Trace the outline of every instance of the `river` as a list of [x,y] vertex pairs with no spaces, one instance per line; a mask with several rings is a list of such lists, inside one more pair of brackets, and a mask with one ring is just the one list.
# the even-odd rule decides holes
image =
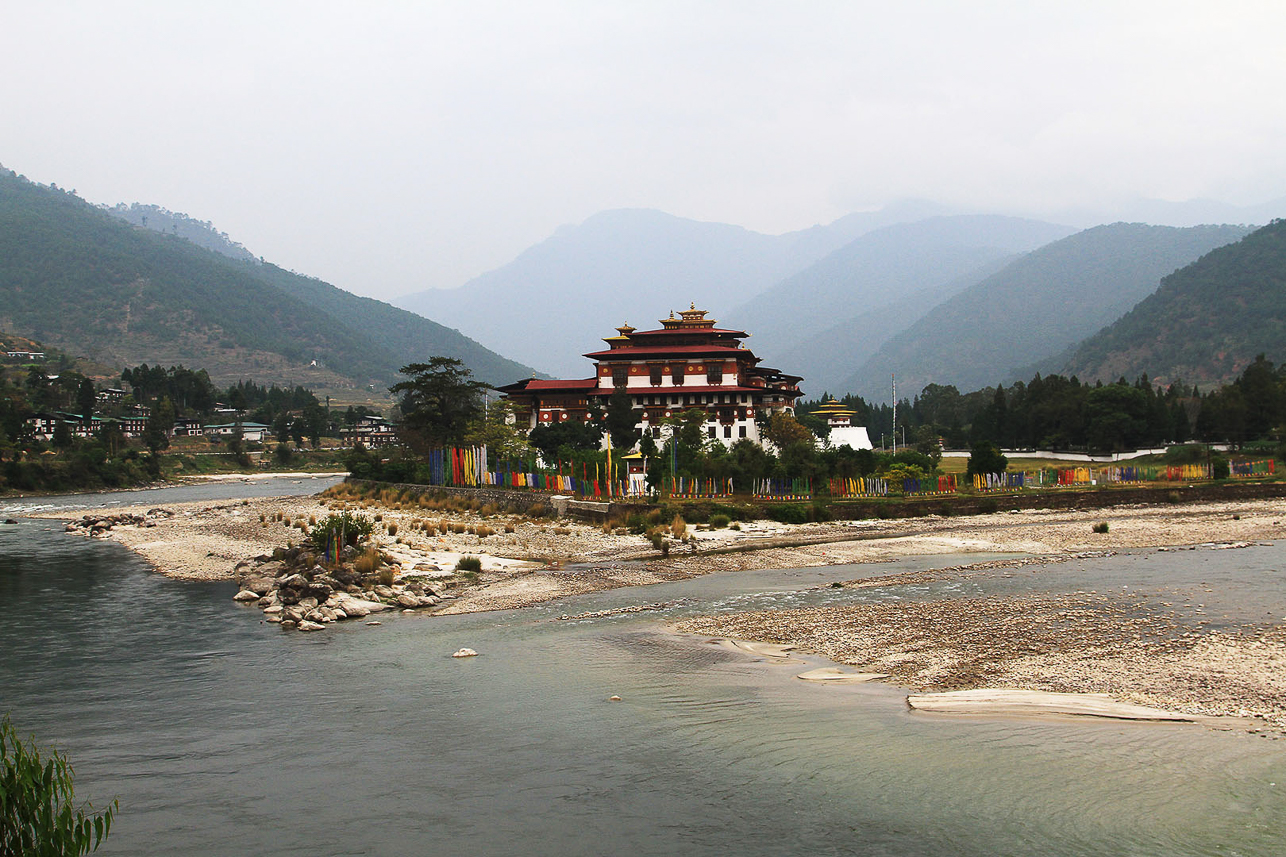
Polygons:
[[[712,575],[676,583],[601,593],[519,611],[449,617],[389,615],[378,628],[351,623],[310,635],[284,632],[231,601],[233,584],[180,582],[160,576],[119,545],[66,535],[55,521],[25,519],[0,529],[0,710],[11,712],[19,729],[67,751],[76,767],[78,795],[100,802],[120,796],[118,820],[100,854],[557,855],[1018,855],[1280,855],[1286,838],[1286,742],[1194,725],[946,717],[913,713],[898,689],[879,685],[822,687],[793,678],[805,667],[766,663],[665,631],[662,621],[693,613],[884,597],[934,597],[934,585],[859,591],[815,588],[830,581],[973,561],[959,557],[920,558],[878,565]],[[1170,583],[1218,581],[1226,610],[1281,611],[1286,548],[1275,546],[1236,551],[1130,554],[1057,566],[1043,586],[1144,585],[1161,573]],[[561,615],[660,601],[679,602],[661,611],[561,622]],[[1013,575],[948,584],[998,592],[1016,585]],[[200,498],[243,496],[246,486],[225,486]],[[477,659],[450,658],[463,645],[480,651]]]

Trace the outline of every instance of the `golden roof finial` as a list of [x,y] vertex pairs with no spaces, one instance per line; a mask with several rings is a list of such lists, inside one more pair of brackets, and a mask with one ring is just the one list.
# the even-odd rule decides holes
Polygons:
[[693,300],[690,304],[690,310],[695,310],[695,303]]

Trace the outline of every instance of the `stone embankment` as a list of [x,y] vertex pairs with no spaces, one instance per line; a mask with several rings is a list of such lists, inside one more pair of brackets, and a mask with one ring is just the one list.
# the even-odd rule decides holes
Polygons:
[[456,597],[447,592],[447,583],[406,577],[399,583],[392,583],[394,567],[382,556],[380,565],[365,573],[357,570],[362,556],[354,547],[345,547],[339,563],[329,567],[318,564],[317,557],[301,548],[279,549],[271,556],[260,556],[239,565],[235,572],[241,590],[233,597],[235,601],[262,609],[266,621],[280,624],[282,628],[316,632],[335,622],[365,618],[373,614],[394,609],[410,612],[435,608]]

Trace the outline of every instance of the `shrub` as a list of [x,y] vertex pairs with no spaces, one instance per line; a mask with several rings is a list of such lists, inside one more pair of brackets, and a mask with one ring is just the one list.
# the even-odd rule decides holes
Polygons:
[[741,531],[742,529],[741,524],[734,522],[729,525],[729,529],[735,531]]
[[1092,527],[1092,532],[1100,534],[1105,534],[1109,532],[1109,524],[1106,522],[1097,522]]
[[516,529],[515,525],[512,523],[506,523],[504,526],[504,531],[507,533],[514,533]]
[[669,529],[671,534],[675,538],[682,538],[686,533],[687,524],[682,516],[676,514],[671,522]]
[[730,518],[726,515],[721,513],[712,515],[709,520],[710,526],[715,529],[721,529],[727,527],[730,522]]
[[378,550],[371,548],[359,555],[355,562],[355,569],[359,574],[366,575],[373,573],[381,566],[382,558]]
[[481,572],[481,561],[479,557],[470,555],[463,555],[457,563],[455,570],[458,572]]
[[388,524],[387,531],[389,536],[396,536],[398,531],[398,524]]
[[320,551],[327,551],[338,537],[342,546],[355,546],[372,534],[374,526],[371,520],[363,516],[343,512],[328,516],[314,527],[311,534],[312,543]]
[[807,523],[809,516],[808,509],[802,505],[789,503],[768,505],[765,509],[765,513],[769,519],[782,523],[793,524]]
[[998,509],[998,503],[996,499],[989,497],[987,497],[980,500],[978,504],[978,509],[980,513],[988,514],[995,513]]
[[1216,456],[1211,459],[1212,479],[1225,479],[1229,477],[1231,472],[1229,460],[1221,456]]
[[1177,491],[1171,491],[1166,494],[1165,498],[1168,503],[1175,504],[1182,502],[1182,495]]
[[119,804],[115,799],[102,813],[95,814],[90,804],[78,804],[73,793],[73,769],[65,756],[54,749],[46,760],[37,746],[20,741],[7,714],[0,722],[0,855],[83,855],[95,850],[107,836]]
[[1169,447],[1164,455],[1165,461],[1170,464],[1195,464],[1205,462],[1209,453],[1207,447],[1203,444],[1186,444]]
[[383,566],[379,571],[377,576],[378,584],[386,586],[391,586],[394,582],[396,573],[396,569],[392,566]]

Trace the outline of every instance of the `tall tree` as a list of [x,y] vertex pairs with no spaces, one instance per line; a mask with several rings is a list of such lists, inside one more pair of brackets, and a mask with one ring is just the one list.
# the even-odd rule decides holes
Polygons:
[[624,386],[617,386],[609,398],[607,406],[606,426],[610,437],[613,449],[623,453],[630,450],[638,440],[637,416],[633,407],[633,399]]
[[92,417],[96,400],[96,393],[93,382],[87,378],[83,378],[78,386],[76,396],[76,405],[82,421],[88,422]]
[[390,387],[390,391],[398,396],[403,419],[401,429],[404,440],[414,448],[423,449],[461,442],[472,423],[481,417],[483,409],[482,396],[488,385],[472,379],[470,371],[460,359],[435,355],[426,362],[406,365],[398,371],[409,378]]

